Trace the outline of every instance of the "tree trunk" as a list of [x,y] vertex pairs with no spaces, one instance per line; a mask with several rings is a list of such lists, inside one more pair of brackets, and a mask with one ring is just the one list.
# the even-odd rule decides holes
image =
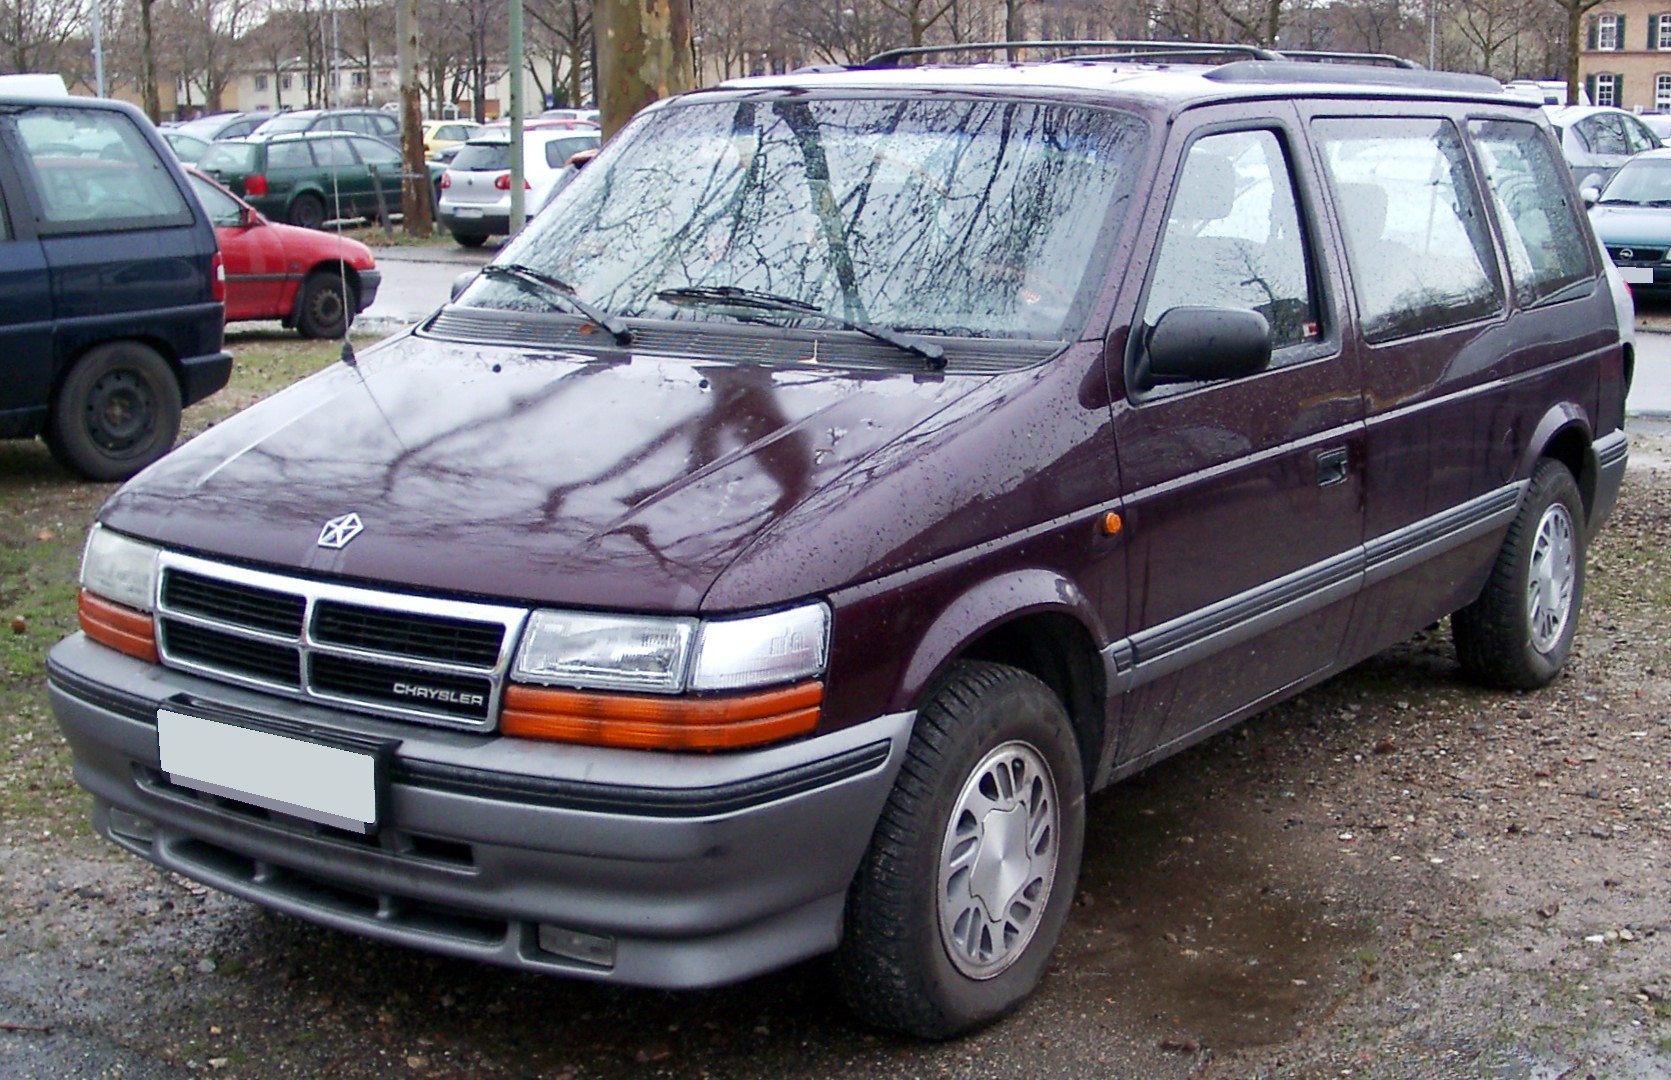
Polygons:
[[1584,11],[1576,0],[1570,0],[1567,9],[1567,60],[1566,64],[1567,104],[1576,104],[1579,100],[1579,88],[1581,84],[1579,71],[1580,57],[1580,48],[1583,41],[1583,19]]
[[142,107],[154,125],[161,120],[151,13],[155,0],[140,0],[142,43]]
[[621,128],[637,111],[656,100],[692,88],[695,83],[691,49],[690,0],[596,0],[594,19],[597,35],[596,84],[606,140]]
[[434,233],[433,194],[424,155],[417,67],[419,52],[419,26],[415,0],[396,0],[398,81],[401,105],[402,151],[402,207],[405,232],[416,237],[428,237]]

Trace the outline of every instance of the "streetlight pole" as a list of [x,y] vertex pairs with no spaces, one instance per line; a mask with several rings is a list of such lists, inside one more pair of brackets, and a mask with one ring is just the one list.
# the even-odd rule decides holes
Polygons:
[[509,0],[509,40],[508,47],[510,67],[509,103],[510,113],[510,234],[515,237],[525,223],[525,209],[523,143],[523,87],[524,53],[523,0]]
[[93,0],[92,9],[93,20],[92,27],[92,39],[95,74],[95,87],[97,96],[101,98],[107,96],[106,91],[102,45],[102,9],[101,0]]

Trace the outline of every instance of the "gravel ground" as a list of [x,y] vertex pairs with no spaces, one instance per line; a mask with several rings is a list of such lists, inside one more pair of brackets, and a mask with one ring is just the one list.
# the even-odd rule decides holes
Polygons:
[[1671,602],[1671,437],[1637,431],[1621,510],[1592,550],[1586,608],[1573,664],[1550,688],[1526,695],[1482,691],[1460,680],[1447,630],[1435,629],[1092,800],[1082,892],[1051,972],[1033,1003],[1015,1017],[963,1041],[927,1046],[858,1027],[833,998],[826,966],[816,962],[726,990],[668,995],[529,976],[370,943],[274,914],[156,871],[89,835],[84,825],[23,814],[0,827],[0,1076],[155,1078],[184,1076],[643,1077],[1379,1077],[1661,1077],[1671,1074],[1671,798],[1665,785],[1671,738],[1671,656],[1664,616]]

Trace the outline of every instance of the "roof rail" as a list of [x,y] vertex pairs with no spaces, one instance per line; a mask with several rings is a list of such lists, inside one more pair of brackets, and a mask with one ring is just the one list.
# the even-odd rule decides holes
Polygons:
[[1382,64],[1392,67],[1416,70],[1425,70],[1422,65],[1408,59],[1389,54],[1349,52],[1322,50],[1281,50],[1281,57],[1298,60],[1371,64]]
[[1070,40],[1066,41],[1003,41],[900,48],[877,54],[858,66],[862,68],[895,68],[904,59],[957,53],[1046,49],[1097,49],[1114,52],[1088,59],[1132,59],[1134,54],[1174,57],[1180,54],[1223,56],[1232,53],[1253,60],[1279,60],[1283,55],[1254,45],[1120,40]]
[[1257,60],[1236,62],[1216,67],[1204,73],[1204,78],[1225,83],[1324,83],[1342,85],[1384,86],[1445,92],[1490,95],[1504,95],[1502,85],[1495,79],[1484,75],[1391,67],[1373,67],[1366,65],[1293,60],[1284,57],[1275,61]]

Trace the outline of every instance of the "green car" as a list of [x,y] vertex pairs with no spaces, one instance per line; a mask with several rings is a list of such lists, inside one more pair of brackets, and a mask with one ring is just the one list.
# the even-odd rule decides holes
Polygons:
[[399,151],[378,139],[340,132],[311,132],[249,137],[215,142],[197,162],[198,168],[236,193],[269,218],[304,227],[319,228],[328,220],[344,218],[376,218],[401,211],[401,167]]

